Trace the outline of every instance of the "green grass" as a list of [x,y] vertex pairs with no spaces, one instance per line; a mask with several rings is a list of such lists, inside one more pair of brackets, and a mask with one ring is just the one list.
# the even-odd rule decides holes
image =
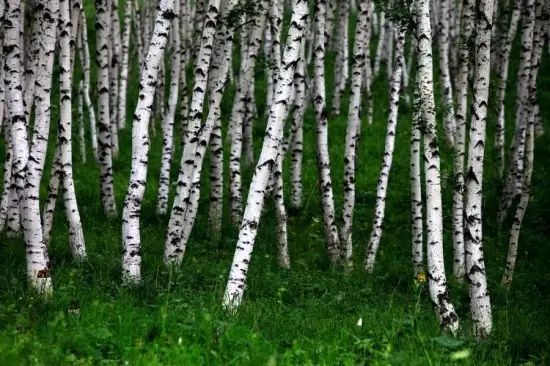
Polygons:
[[[410,244],[408,144],[411,110],[404,101],[401,105],[394,162],[390,176],[385,229],[374,275],[365,275],[360,266],[371,226],[376,183],[383,150],[387,109],[387,86],[382,76],[375,82],[375,116],[373,126],[363,125],[357,165],[357,197],[354,230],[355,269],[349,274],[329,269],[324,247],[314,151],[314,121],[311,107],[305,116],[304,209],[289,214],[289,236],[292,270],[280,270],[276,262],[276,226],[271,202],[261,222],[243,305],[234,317],[223,313],[220,304],[237,236],[236,229],[225,222],[221,241],[210,241],[207,220],[208,194],[208,174],[204,174],[200,209],[181,271],[170,274],[161,262],[167,219],[154,215],[161,143],[160,132],[152,139],[148,183],[142,212],[143,284],[137,288],[121,287],[121,262],[120,219],[106,220],[99,201],[99,173],[90,151],[86,165],[81,163],[75,146],[75,182],[90,261],[78,265],[72,260],[67,239],[67,229],[61,203],[57,209],[50,248],[55,296],[45,302],[27,290],[25,274],[25,250],[21,241],[0,237],[0,364],[179,364],[349,364],[438,365],[461,364],[489,365],[549,364],[550,273],[546,270],[550,259],[549,235],[550,231],[550,168],[547,157],[550,153],[549,133],[537,140],[532,196],[521,236],[518,264],[511,291],[499,287],[507,248],[507,233],[497,234],[495,223],[500,183],[495,174],[493,143],[496,108],[490,108],[485,199],[486,262],[493,305],[494,325],[492,337],[480,343],[472,339],[467,289],[451,281],[451,296],[461,318],[462,327],[457,340],[441,334],[425,287],[413,285]],[[330,119],[330,145],[335,193],[339,209],[342,201],[343,148],[348,99],[343,100],[342,117]],[[131,132],[128,128],[120,133],[121,156],[114,162],[117,205],[120,213],[129,176]],[[444,191],[447,273],[450,278],[452,166],[451,151],[443,146],[442,167]],[[550,101],[550,69],[546,52],[539,85],[542,118],[548,131],[550,110],[544,106]],[[256,74],[260,116],[264,110],[265,75],[260,67]],[[223,118],[227,123],[234,91],[230,86],[223,104]],[[259,118],[255,126],[257,154],[265,125],[265,118]],[[133,77],[129,111],[135,106],[136,77]],[[328,86],[332,85],[332,57],[327,66]],[[511,87],[507,104],[512,111],[514,93]],[[49,172],[53,152],[51,148],[45,172]],[[508,119],[508,138],[511,134],[513,121]],[[173,172],[180,160],[178,147]],[[245,190],[251,173],[246,171]],[[79,315],[68,311],[78,306]]]

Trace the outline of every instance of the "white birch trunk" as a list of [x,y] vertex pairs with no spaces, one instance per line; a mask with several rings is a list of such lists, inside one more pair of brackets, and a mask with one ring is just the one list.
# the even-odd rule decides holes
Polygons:
[[337,31],[337,40],[336,42],[337,52],[334,69],[334,75],[335,85],[332,103],[332,113],[336,116],[340,114],[341,102],[347,83],[349,75],[349,34],[349,0],[342,0],[339,5],[339,9]]
[[351,79],[350,100],[345,140],[344,163],[344,178],[343,182],[344,192],[344,200],[342,217],[343,223],[341,230],[341,234],[342,258],[345,264],[351,264],[352,252],[352,238],[353,216],[355,204],[355,178],[357,145],[359,140],[360,128],[360,122],[359,113],[361,102],[361,91],[362,73],[364,68],[365,58],[365,34],[370,21],[368,0],[361,0],[359,4],[359,12],[355,38],[354,51],[352,62]]
[[424,154],[426,194],[426,219],[428,272],[430,295],[435,306],[441,327],[454,333],[458,330],[459,323],[458,317],[450,300],[447,285],[443,257],[443,225],[440,168],[440,155],[436,131],[435,104],[433,90],[433,66],[429,0],[417,0],[416,4],[418,51],[417,80],[421,101],[421,121],[424,132]]
[[490,49],[493,6],[493,0],[481,0],[478,5],[478,17],[476,25],[475,50],[475,74],[472,98],[472,117],[470,126],[467,171],[465,179],[465,233],[466,275],[470,291],[470,304],[474,329],[474,335],[478,338],[485,338],[491,333],[492,324],[491,307],[487,284],[483,250],[482,217],[483,168],[485,150],[486,124],[490,76]]
[[241,60],[241,64],[239,76],[239,82],[232,109],[229,127],[230,129],[231,143],[229,168],[230,184],[230,202],[231,220],[235,225],[242,219],[242,199],[241,163],[243,140],[243,120],[245,117],[245,109],[249,98],[251,86],[253,82],[256,60],[262,39],[265,24],[267,9],[267,1],[262,1],[260,5],[259,12],[255,17],[253,29],[247,47],[245,58]]
[[474,0],[463,1],[460,42],[458,53],[458,71],[456,79],[457,83],[456,87],[457,93],[456,121],[457,123],[455,135],[454,156],[453,162],[454,170],[453,213],[453,276],[459,282],[463,282],[465,277],[464,225],[464,169],[466,129],[467,108],[468,104],[468,73],[471,66],[470,57],[470,49],[467,45],[471,44],[474,28],[475,4]]
[[7,0],[5,4],[3,53],[5,62],[4,66],[6,89],[7,116],[10,121],[11,137],[13,145],[13,176],[16,193],[21,202],[21,209],[22,223],[26,247],[27,265],[27,275],[30,286],[44,294],[49,294],[52,290],[48,253],[42,238],[42,228],[40,220],[40,214],[33,202],[38,201],[38,197],[31,194],[32,192],[25,187],[26,181],[27,163],[29,159],[29,149],[25,119],[25,112],[22,88],[23,79],[21,59],[22,58],[21,37],[22,14],[19,0]]
[[[178,16],[172,21],[171,32],[172,49],[171,60],[171,66],[170,87],[168,103],[168,107],[165,112],[163,120],[163,137],[161,163],[157,199],[157,204],[156,211],[158,215],[166,215],[168,208],[168,203],[170,184],[170,174],[172,158],[174,120],[178,96],[180,69],[180,26]],[[176,0],[174,4],[174,12],[179,16],[179,9],[180,5],[179,0]]]
[[292,87],[293,77],[300,52],[300,46],[306,24],[306,20],[308,13],[308,2],[304,0],[296,0],[294,7],[284,54],[282,60],[280,71],[278,75],[277,88],[267,124],[265,137],[262,149],[251,184],[234,257],[230,272],[228,281],[223,300],[223,307],[231,312],[236,311],[242,301],[245,287],[246,276],[250,262],[260,217],[263,207],[266,187],[278,155],[281,154],[281,148],[283,137],[283,127]]
[[61,179],[63,198],[67,220],[69,224],[69,241],[72,253],[76,260],[82,260],[86,258],[86,252],[81,220],[76,199],[72,168],[72,101],[71,97],[72,81],[71,54],[70,40],[71,28],[71,22],[69,0],[60,0],[59,5],[59,43],[60,53],[59,57],[60,67],[60,117],[58,131],[58,139],[57,143],[60,151]]
[[[204,158],[213,129],[222,116],[220,107],[231,59],[233,33],[232,24],[221,24],[215,45],[216,52],[211,63],[209,91],[211,91],[209,110],[206,122],[195,139],[185,145],[183,155],[190,158],[184,162],[186,171],[180,170],[178,189],[171,216],[165,246],[164,260],[166,264],[177,265],[181,264],[197,213],[200,195],[200,179]],[[226,13],[230,13],[237,2],[231,0],[223,9],[222,17],[224,18]]]
[[315,15],[313,19],[315,36],[313,62],[314,66],[313,101],[315,111],[316,127],[316,155],[319,179],[319,187],[321,198],[321,206],[323,218],[325,241],[328,256],[332,264],[337,264],[340,259],[340,239],[338,233],[338,229],[335,220],[335,209],[332,185],[330,158],[328,146],[328,115],[326,110],[325,61],[325,15],[326,13],[325,0],[315,0]]
[[424,245],[423,232],[423,208],[420,152],[422,139],[421,124],[422,117],[421,112],[421,107],[422,103],[420,94],[419,83],[416,83],[414,92],[413,107],[412,125],[410,143],[410,176],[411,198],[412,253],[413,273],[416,280],[425,274],[424,267],[424,253],[423,249]]
[[[113,176],[111,135],[110,131],[111,119],[111,115],[109,105],[109,47],[108,42],[111,22],[109,0],[96,0],[96,58],[99,70],[97,90],[98,90],[98,156],[100,171],[101,199],[104,211],[107,216],[112,217],[116,215],[116,205],[114,193]],[[84,41],[82,46],[86,47]]]
[[[127,91],[129,68],[129,51],[131,27],[131,17],[133,1],[127,0],[124,7],[124,27],[122,35],[121,52],[120,78],[118,96],[119,96],[118,107],[118,128],[123,129],[126,127]],[[179,53],[179,50],[175,51]]]
[[302,205],[302,171],[303,149],[303,120],[306,107],[305,62],[305,42],[302,40],[300,55],[294,76],[294,104],[292,108],[291,141],[290,140],[291,162],[291,206],[299,209]]
[[450,51],[449,47],[450,11],[450,2],[455,0],[443,0],[439,2],[440,6],[439,27],[439,59],[441,86],[441,91],[443,98],[443,120],[446,138],[449,145],[454,146],[455,140],[454,136],[456,128],[455,111],[453,99],[453,89],[451,81],[449,61],[449,55]]
[[88,45],[87,26],[84,12],[81,12],[81,19],[80,36],[77,41],[78,45],[80,59],[82,64],[83,80],[83,92],[84,100],[88,114],[90,133],[90,137],[93,154],[96,161],[99,161],[97,132],[96,121],[96,116],[94,106],[91,100],[90,93],[91,84],[90,83],[90,58]]
[[172,20],[178,15],[174,13],[174,0],[161,0],[157,11],[154,29],[145,60],[142,66],[139,84],[139,95],[133,119],[132,134],[132,152],[131,173],[124,204],[122,218],[122,233],[123,255],[122,259],[123,283],[134,284],[141,282],[141,251],[140,228],[140,215],[143,197],[145,190],[147,175],[147,168],[150,142],[148,125],[151,118],[153,104],[160,66],[168,40],[168,36]]
[[84,165],[87,160],[86,148],[85,131],[84,111],[83,109],[84,101],[83,82],[81,79],[78,84],[77,107],[77,118],[79,138],[79,148],[81,160]]
[[365,268],[369,273],[373,270],[378,249],[383,229],[383,225],[385,213],[385,204],[389,175],[392,164],[396,130],[398,118],[398,113],[402,74],[404,65],[404,52],[405,30],[399,29],[399,24],[396,30],[397,34],[396,47],[395,51],[396,55],[395,62],[390,89],[390,104],[384,153],[382,165],[378,181],[373,228],[370,237],[365,257]]

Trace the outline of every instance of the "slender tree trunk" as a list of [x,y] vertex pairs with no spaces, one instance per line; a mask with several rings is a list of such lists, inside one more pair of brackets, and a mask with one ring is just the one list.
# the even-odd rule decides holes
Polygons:
[[[222,116],[220,107],[230,65],[233,40],[233,24],[225,24],[225,14],[230,14],[237,2],[232,0],[222,8],[222,23],[219,29],[214,49],[215,53],[212,58],[210,70],[210,78],[208,86],[210,93],[210,102],[208,116],[206,122],[197,136],[185,146],[183,155],[190,157],[185,163],[185,170],[180,170],[178,185],[178,190],[173,207],[169,229],[165,245],[165,263],[177,265],[181,264],[197,213],[200,195],[200,179],[204,158],[213,129]],[[179,217],[175,216],[176,211]]]
[[468,100],[468,73],[471,65],[470,58],[470,47],[467,45],[471,44],[474,30],[475,0],[463,0],[461,25],[462,25],[458,55],[458,70],[456,89],[457,90],[456,127],[454,151],[454,180],[453,203],[453,275],[456,280],[460,282],[464,281],[465,275],[464,227],[464,170],[466,127],[467,110]]
[[353,57],[352,61],[351,80],[350,101],[345,141],[344,164],[344,178],[343,182],[344,194],[343,214],[342,215],[343,225],[341,229],[341,233],[342,258],[345,264],[351,264],[352,252],[352,238],[353,216],[355,204],[355,177],[357,145],[359,140],[360,128],[360,122],[359,113],[361,102],[361,91],[362,73],[364,68],[365,58],[365,44],[364,40],[366,31],[370,20],[368,0],[360,0],[358,20],[356,31]]
[[247,46],[245,58],[241,60],[241,64],[239,76],[239,83],[233,104],[229,128],[230,128],[231,144],[229,169],[230,183],[230,197],[231,219],[234,224],[240,222],[242,215],[242,200],[241,163],[243,139],[243,120],[245,116],[245,108],[247,104],[249,92],[253,81],[255,65],[262,38],[265,23],[267,8],[267,1],[262,1],[259,5],[259,12],[255,17],[253,30]]
[[59,42],[60,54],[59,58],[60,66],[60,117],[58,131],[58,147],[60,151],[60,161],[61,169],[59,173],[62,186],[63,198],[66,214],[69,225],[69,243],[74,257],[78,260],[82,260],[86,258],[86,252],[81,220],[77,204],[72,169],[72,130],[71,126],[72,116],[72,101],[71,97],[72,83],[71,58],[70,36],[71,32],[71,22],[69,0],[60,0],[59,5],[60,12],[59,25]]
[[86,148],[85,131],[84,112],[83,107],[84,101],[83,82],[81,79],[78,84],[77,109],[77,118],[79,138],[79,148],[81,160],[84,165],[87,161]]
[[302,205],[302,171],[303,149],[303,120],[306,107],[305,54],[305,43],[303,40],[300,49],[300,55],[294,76],[294,104],[292,108],[291,141],[290,140],[291,162],[291,206],[299,209]]
[[29,159],[29,149],[25,119],[25,112],[22,88],[23,79],[21,59],[22,58],[21,37],[20,39],[22,21],[20,4],[20,0],[5,0],[3,57],[5,61],[4,65],[6,90],[7,114],[10,124],[13,147],[13,176],[16,192],[21,202],[21,212],[27,259],[27,275],[30,285],[41,293],[48,294],[52,292],[52,285],[49,267],[49,261],[47,249],[43,241],[40,214],[33,202],[39,200],[26,186],[27,163]]
[[98,144],[95,109],[90,97],[90,58],[88,45],[87,26],[84,12],[81,12],[81,18],[80,37],[78,38],[79,46],[79,54],[82,65],[83,75],[83,92],[84,100],[88,113],[90,132],[91,145],[95,160],[99,162]]
[[[110,14],[109,0],[96,0],[96,57],[99,70],[98,81],[98,103],[99,107],[98,116],[98,138],[99,143],[98,156],[100,171],[101,199],[104,210],[107,216],[112,217],[116,215],[116,206],[113,183],[112,148],[111,135],[110,131],[111,117],[109,105],[109,51],[108,43],[111,19]],[[83,42],[84,47],[87,45]]]
[[319,187],[321,198],[321,205],[323,216],[325,242],[329,258],[332,264],[338,263],[340,259],[340,239],[338,233],[338,229],[335,220],[335,209],[332,185],[330,159],[328,144],[328,117],[326,109],[325,84],[325,42],[324,38],[326,33],[325,28],[325,0],[315,0],[315,17],[313,17],[315,37],[315,51],[313,56],[314,72],[313,104],[315,109],[316,127],[316,155],[319,178]]
[[149,45],[146,58],[142,66],[139,84],[139,96],[133,119],[132,136],[132,154],[131,173],[124,204],[122,218],[122,231],[123,253],[122,263],[123,273],[123,282],[130,284],[140,283],[141,279],[141,251],[140,228],[140,215],[143,197],[145,190],[147,175],[147,168],[150,142],[148,126],[151,118],[155,92],[160,67],[168,40],[171,23],[177,15],[174,11],[174,0],[161,0],[157,11],[153,35]]
[[[163,138],[161,164],[157,200],[157,206],[156,211],[158,215],[166,215],[168,208],[168,201],[170,185],[170,170],[172,158],[174,120],[178,95],[180,68],[180,30],[178,17],[175,17],[171,29],[172,50],[171,59],[171,70],[169,98],[168,103],[168,107],[165,112],[163,122]],[[178,0],[174,4],[174,11],[178,16],[180,4]]]
[[424,245],[423,232],[423,207],[420,152],[422,139],[421,124],[422,117],[421,114],[421,107],[422,103],[420,94],[419,83],[416,83],[414,92],[413,109],[412,126],[410,142],[410,175],[411,197],[411,212],[412,234],[412,254],[413,272],[415,279],[419,279],[419,277],[425,274],[424,269],[424,258],[423,249]]
[[431,33],[429,0],[417,0],[416,4],[418,51],[417,80],[421,101],[421,121],[424,134],[424,155],[426,191],[426,216],[427,250],[428,271],[430,295],[436,307],[439,320],[441,327],[455,333],[459,325],[458,317],[450,300],[446,278],[443,257],[443,228],[442,205],[440,171],[440,155],[436,130],[435,106],[433,90],[433,67]]
[[514,0],[513,8],[509,26],[507,29],[507,36],[503,39],[503,43],[498,50],[498,54],[499,64],[497,68],[499,80],[498,89],[498,117],[496,127],[495,144],[497,163],[500,175],[502,176],[504,169],[504,157],[505,135],[505,99],[509,68],[510,55],[513,41],[515,40],[520,13],[523,1],[521,0]]
[[308,13],[308,0],[296,0],[294,7],[284,54],[278,76],[277,87],[266,128],[266,132],[262,149],[251,184],[234,257],[230,272],[228,281],[223,300],[223,307],[232,312],[236,311],[241,303],[245,287],[246,276],[251,257],[260,217],[263,207],[266,187],[278,155],[281,154],[281,144],[283,137],[283,127],[291,92],[295,66],[299,58],[300,46],[306,24],[306,20]]
[[365,257],[365,268],[368,272],[372,272],[375,262],[376,255],[382,234],[385,211],[385,204],[389,175],[392,163],[398,117],[399,100],[401,87],[401,82],[404,63],[404,51],[405,31],[398,26],[397,31],[396,51],[396,56],[390,89],[390,107],[383,160],[378,182],[373,227],[370,238]]
[[349,50],[348,46],[349,40],[348,30],[349,24],[349,0],[340,0],[338,18],[337,39],[335,45],[337,48],[337,54],[334,69],[334,75],[335,85],[332,103],[332,112],[335,116],[340,114],[341,100],[345,91],[348,79],[349,69]]
[[443,0],[439,2],[440,6],[439,27],[439,60],[441,84],[441,90],[443,97],[443,106],[444,110],[443,115],[443,120],[445,129],[446,139],[451,146],[454,146],[455,140],[455,132],[456,128],[455,111],[453,99],[453,92],[450,73],[449,58],[450,49],[449,51],[450,9],[450,2],[455,0]]
[[[129,69],[129,50],[131,26],[131,17],[133,1],[127,0],[124,7],[124,27],[122,35],[121,52],[121,57],[120,76],[118,96],[119,96],[118,107],[118,127],[123,130],[126,126],[127,93],[127,88]],[[179,53],[179,50],[175,51]]]
[[475,45],[475,74],[472,98],[472,117],[470,126],[467,171],[465,182],[465,236],[466,270],[467,282],[469,282],[472,318],[474,325],[474,333],[477,338],[485,338],[490,334],[492,326],[491,307],[487,284],[483,251],[482,215],[483,169],[487,109],[490,75],[490,50],[493,4],[493,0],[483,0],[478,3]]

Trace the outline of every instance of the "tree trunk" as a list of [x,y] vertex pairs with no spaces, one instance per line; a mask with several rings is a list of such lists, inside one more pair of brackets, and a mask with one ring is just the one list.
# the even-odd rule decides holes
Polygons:
[[263,207],[266,187],[278,155],[281,154],[281,144],[283,137],[283,127],[289,101],[296,64],[299,58],[300,46],[306,24],[306,20],[308,13],[308,0],[296,0],[294,7],[284,54],[278,76],[277,87],[266,128],[266,132],[262,149],[251,183],[246,207],[240,228],[239,237],[223,300],[223,307],[231,312],[235,312],[241,303],[245,287],[246,276],[250,262],[260,217]]

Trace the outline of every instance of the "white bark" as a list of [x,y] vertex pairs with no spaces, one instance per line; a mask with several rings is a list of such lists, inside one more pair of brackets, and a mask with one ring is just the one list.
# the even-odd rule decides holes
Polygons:
[[349,75],[349,34],[349,0],[341,0],[339,6],[337,30],[337,36],[335,44],[337,48],[337,53],[334,68],[334,76],[335,84],[332,105],[332,113],[335,115],[340,115],[341,100],[345,91]]
[[61,170],[59,171],[63,194],[63,199],[67,218],[69,225],[69,242],[73,256],[78,260],[82,260],[86,258],[86,252],[81,220],[77,204],[72,169],[72,130],[71,126],[72,116],[72,102],[71,98],[72,80],[71,57],[70,37],[71,31],[71,24],[69,0],[60,0],[59,5],[59,45],[60,53],[59,57],[60,67],[60,117],[58,131],[58,140],[57,142],[60,153],[60,164]]
[[359,140],[360,128],[360,123],[359,112],[361,104],[361,91],[362,73],[364,68],[365,58],[365,34],[370,20],[368,0],[361,0],[359,4],[359,11],[352,62],[351,77],[350,100],[345,140],[344,163],[344,178],[343,182],[344,192],[344,200],[342,217],[343,223],[341,230],[341,234],[342,258],[345,263],[350,263],[352,255],[352,238],[353,216],[355,204],[355,178],[357,145]]
[[[197,212],[200,195],[200,178],[205,154],[214,126],[218,124],[221,117],[221,111],[220,106],[229,69],[232,49],[233,25],[222,23],[216,42],[216,52],[211,63],[209,91],[210,89],[210,102],[208,116],[206,122],[197,135],[196,139],[191,140],[184,148],[183,156],[189,157],[182,166],[178,180],[178,190],[172,210],[165,246],[164,260],[166,264],[180,265],[182,261]],[[231,0],[222,11],[222,18],[234,8],[236,2]]]
[[449,39],[450,19],[450,2],[455,0],[441,0],[439,3],[440,7],[439,26],[439,62],[441,85],[441,90],[443,98],[443,119],[445,130],[446,139],[451,146],[453,146],[455,141],[454,136],[456,128],[455,113],[453,98],[453,92],[450,73],[449,58],[450,49],[449,48],[450,43]]
[[118,108],[119,100],[118,96],[119,86],[119,80],[120,70],[119,59],[121,51],[120,32],[120,23],[119,21],[117,0],[109,0],[110,22],[110,31],[108,35],[109,49],[109,89],[110,131],[112,158],[116,158],[119,152],[118,131]]
[[142,66],[139,84],[139,95],[133,119],[132,134],[132,152],[131,173],[124,204],[122,218],[122,233],[123,255],[122,261],[123,275],[123,282],[130,284],[140,283],[141,279],[141,251],[140,228],[140,215],[142,202],[146,184],[149,148],[150,144],[148,127],[151,117],[156,85],[160,66],[168,40],[168,36],[172,20],[178,15],[174,13],[174,0],[161,0],[157,11],[154,29],[145,60]]
[[10,121],[11,135],[13,146],[13,176],[16,192],[21,202],[21,209],[22,223],[26,247],[27,261],[27,275],[30,285],[38,291],[44,294],[49,294],[52,290],[48,254],[42,239],[42,227],[40,221],[40,214],[35,205],[31,203],[39,198],[31,194],[32,192],[25,187],[26,181],[27,163],[29,159],[29,149],[25,119],[25,112],[22,88],[23,78],[21,61],[22,55],[20,35],[22,22],[20,4],[20,0],[6,0],[5,5],[4,30],[4,42],[3,53],[5,62],[4,67],[6,88],[7,116]]
[[292,116],[290,149],[291,153],[291,206],[299,209],[302,205],[302,171],[303,149],[303,120],[306,107],[305,62],[305,42],[302,40],[300,55],[294,76],[294,104],[292,108]]
[[83,111],[84,100],[83,83],[81,79],[78,84],[77,107],[77,118],[79,138],[79,148],[81,160],[84,165],[87,160],[86,147],[85,132],[84,109]]
[[491,307],[487,284],[483,250],[482,217],[483,167],[484,160],[487,110],[490,76],[490,50],[493,4],[493,0],[481,0],[478,5],[478,17],[476,25],[475,50],[475,74],[472,97],[472,114],[470,127],[467,169],[465,180],[465,234],[466,274],[470,292],[470,304],[474,329],[474,333],[477,338],[484,338],[490,334],[492,326]]
[[321,206],[323,217],[324,230],[327,253],[332,264],[338,263],[340,259],[340,239],[338,233],[338,229],[335,220],[335,209],[332,185],[330,158],[328,146],[328,117],[326,109],[325,74],[325,42],[324,38],[326,33],[325,28],[325,0],[315,0],[315,15],[313,19],[314,25],[315,38],[313,61],[314,66],[313,101],[315,111],[316,127],[316,155],[319,179],[319,187],[321,198]]
[[[109,0],[96,0],[96,58],[99,70],[97,90],[98,88],[98,141],[99,143],[98,156],[100,171],[101,199],[104,211],[106,215],[112,217],[116,215],[116,206],[113,183],[112,150],[110,129],[111,121],[111,115],[109,105],[109,48],[108,41],[110,30],[111,19],[110,14]],[[83,42],[84,47],[87,45]]]
[[464,281],[465,275],[464,226],[464,167],[465,151],[466,125],[468,98],[468,73],[471,66],[469,44],[471,44],[474,28],[475,4],[475,0],[464,0],[462,10],[462,18],[461,39],[458,52],[458,67],[456,81],[457,98],[456,119],[457,124],[455,134],[454,157],[453,163],[454,167],[453,213],[453,276],[459,282]]
[[90,58],[88,45],[87,26],[84,12],[81,12],[81,19],[80,36],[77,40],[80,59],[82,64],[83,80],[83,94],[84,100],[88,114],[90,133],[90,137],[93,154],[96,161],[99,161],[97,132],[96,121],[96,117],[93,103],[92,103],[90,95]]
[[[156,213],[159,215],[166,215],[168,208],[168,201],[170,185],[170,171],[172,159],[174,119],[175,115],[178,96],[180,69],[180,27],[178,17],[175,17],[172,23],[171,30],[172,51],[171,58],[171,66],[170,87],[168,103],[168,107],[165,112],[163,120],[163,134],[162,151],[160,173],[158,188]],[[180,5],[179,0],[176,0],[174,4],[174,12],[179,16],[179,9]]]
[[121,53],[120,76],[118,96],[119,96],[118,107],[118,127],[123,130],[126,126],[127,93],[127,88],[129,69],[129,51],[131,27],[131,18],[133,1],[127,0],[124,7],[124,27],[122,35],[121,48]]
[[459,325],[458,317],[450,300],[447,285],[443,257],[443,225],[440,168],[440,154],[437,137],[436,127],[435,104],[433,90],[433,66],[429,0],[417,0],[416,4],[418,52],[417,79],[421,101],[421,121],[424,133],[424,153],[426,196],[426,219],[428,272],[430,295],[435,306],[441,327],[455,333]]
[[241,303],[245,287],[246,276],[250,262],[260,217],[263,207],[266,187],[278,155],[281,154],[281,147],[283,139],[283,127],[291,92],[295,67],[299,57],[301,43],[308,13],[308,0],[296,0],[291,21],[286,45],[277,82],[277,87],[266,128],[266,132],[261,153],[252,179],[236,248],[223,301],[224,308],[232,312],[236,311]]
[[247,47],[245,58],[241,60],[241,65],[239,75],[239,82],[232,109],[229,126],[230,130],[231,142],[229,170],[230,182],[230,201],[231,219],[233,223],[237,224],[241,220],[242,214],[242,200],[241,163],[243,139],[243,120],[245,117],[245,110],[254,76],[254,72],[257,56],[261,43],[266,19],[267,7],[267,1],[263,0],[259,5],[259,12],[255,18],[252,32]]
[[416,280],[421,275],[425,274],[424,269],[424,253],[423,249],[424,245],[423,232],[423,208],[422,189],[420,153],[422,137],[421,127],[421,108],[422,102],[418,83],[416,83],[414,92],[412,125],[410,143],[410,176],[411,198],[412,253],[413,273]]
[[384,44],[386,35],[385,35],[387,27],[386,25],[387,21],[385,18],[385,11],[381,9],[379,17],[379,24],[378,41],[376,50],[375,54],[373,70],[373,80],[377,76],[380,69],[380,65],[382,56],[382,51]]
[[401,29],[397,28],[396,52],[396,56],[390,89],[390,104],[384,153],[382,165],[378,181],[373,227],[366,252],[365,261],[365,268],[368,272],[372,272],[383,229],[383,224],[385,212],[385,204],[389,175],[392,164],[396,130],[398,117],[398,113],[402,74],[404,65],[404,51],[405,31]]

